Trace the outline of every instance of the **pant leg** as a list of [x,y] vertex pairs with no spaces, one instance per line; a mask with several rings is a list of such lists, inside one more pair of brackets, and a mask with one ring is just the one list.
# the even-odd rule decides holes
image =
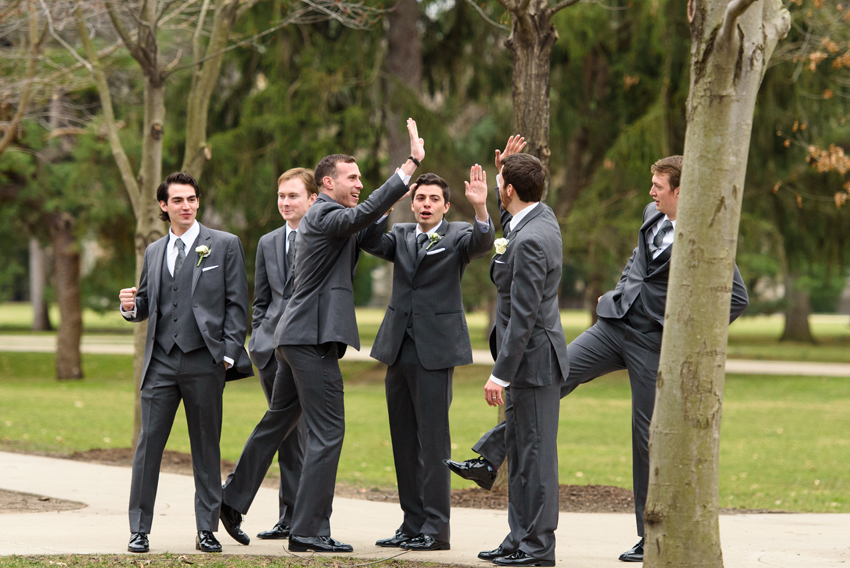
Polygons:
[[221,478],[220,440],[222,424],[222,397],[225,381],[225,368],[223,363],[215,363],[209,350],[205,347],[185,354],[176,349],[172,351],[179,353],[180,367],[177,379],[183,401],[187,422],[192,457],[195,486],[195,513],[197,530],[217,531],[222,493]]
[[130,532],[151,533],[153,513],[163,452],[180,402],[180,393],[176,380],[176,366],[158,345],[154,345],[152,356],[141,392],[141,428],[133,460],[129,507]]
[[335,342],[317,346],[305,345],[296,346],[286,345],[280,347],[286,361],[291,367],[298,395],[303,411],[303,418],[307,433],[304,463],[291,525],[292,534],[299,536],[329,536],[332,507],[338,465],[345,431],[343,383],[339,365],[338,346]]
[[278,362],[269,408],[247,440],[235,468],[228,476],[223,489],[223,499],[226,504],[243,514],[248,511],[282,441],[294,431],[301,415],[302,411],[292,371],[289,365],[283,358],[280,348],[275,351]]

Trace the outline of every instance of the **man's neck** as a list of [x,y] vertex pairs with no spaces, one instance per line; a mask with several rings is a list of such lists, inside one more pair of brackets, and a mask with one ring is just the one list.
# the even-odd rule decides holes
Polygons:
[[290,230],[297,230],[299,226],[300,222],[300,219],[296,220],[287,220],[286,223],[288,226]]
[[427,233],[435,228],[439,226],[442,221],[442,219],[440,222],[433,225],[427,226],[423,226],[420,222],[417,226],[417,227],[421,233]]
[[174,224],[171,225],[171,232],[177,237],[181,237],[194,226],[197,221],[194,221],[192,225],[191,225],[185,229],[179,227]]
[[516,198],[508,205],[507,210],[512,216],[516,216],[518,213],[527,208],[535,205],[540,202],[523,202]]

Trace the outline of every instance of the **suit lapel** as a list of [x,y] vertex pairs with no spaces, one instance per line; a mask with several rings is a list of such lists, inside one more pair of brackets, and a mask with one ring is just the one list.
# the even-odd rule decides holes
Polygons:
[[273,239],[274,254],[276,259],[279,270],[281,281],[285,284],[287,280],[287,272],[285,266],[285,254],[286,232],[286,226],[284,225],[279,232]]
[[416,226],[414,223],[413,227],[406,236],[405,240],[415,273],[415,267],[417,263],[416,231]]
[[169,240],[169,235],[168,233],[156,243],[154,251],[152,264],[148,266],[148,281],[150,289],[149,298],[149,306],[157,306],[160,284],[164,261],[165,254]]
[[[428,244],[427,243],[416,251],[414,269],[413,274],[415,274],[422,261],[425,257],[427,253],[427,248]],[[436,232],[442,237],[447,229],[447,222],[443,220],[440,227]],[[415,230],[411,233],[414,235],[413,242],[414,250],[416,250],[416,245]]]
[[510,239],[514,238],[515,234],[525,226],[530,221],[535,218],[542,213],[543,209],[546,206],[538,202],[538,205],[535,205],[532,211],[525,215],[519,222],[515,228],[512,220],[509,228],[509,236],[510,234],[509,243]]
[[638,242],[639,251],[638,258],[641,263],[641,274],[646,274],[646,270],[651,259],[649,253],[647,242],[647,238],[648,232],[664,214],[657,211],[646,220],[639,231],[639,244]]
[[[205,258],[198,262],[194,255],[187,255],[187,260],[192,257],[193,263],[192,295],[194,292],[202,270],[202,265],[205,261]],[[211,235],[208,229],[199,223],[200,232],[197,241],[197,246],[205,245],[212,251]],[[189,249],[194,253],[194,248]]]

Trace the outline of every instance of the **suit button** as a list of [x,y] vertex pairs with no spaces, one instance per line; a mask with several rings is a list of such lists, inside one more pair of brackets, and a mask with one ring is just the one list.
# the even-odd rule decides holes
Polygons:
[[418,287],[417,286],[413,286],[412,289],[412,290],[416,291],[414,290],[417,290]]
[[404,316],[408,316],[409,314],[408,310],[407,312],[406,310],[403,314]]
[[173,291],[178,291],[178,287],[176,286],[174,286],[173,289]]
[[177,307],[178,306],[178,302],[174,301],[176,302],[173,302],[173,306]]
[[407,328],[412,328],[412,322],[407,324]]
[[175,337],[177,337],[178,333],[176,332],[174,332],[173,335]]
[[176,323],[178,321],[176,317],[172,319],[174,320],[173,321]]
[[197,304],[192,307],[197,308],[198,308],[198,305]]

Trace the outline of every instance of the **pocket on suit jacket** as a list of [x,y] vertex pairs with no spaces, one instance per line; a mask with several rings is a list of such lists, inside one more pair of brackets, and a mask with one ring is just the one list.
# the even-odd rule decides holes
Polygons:
[[205,272],[219,267],[219,265],[214,265],[214,266],[202,268],[202,272]]
[[434,255],[440,253],[444,252],[447,249],[443,248],[439,248],[432,251],[428,251],[426,252],[426,256]]

